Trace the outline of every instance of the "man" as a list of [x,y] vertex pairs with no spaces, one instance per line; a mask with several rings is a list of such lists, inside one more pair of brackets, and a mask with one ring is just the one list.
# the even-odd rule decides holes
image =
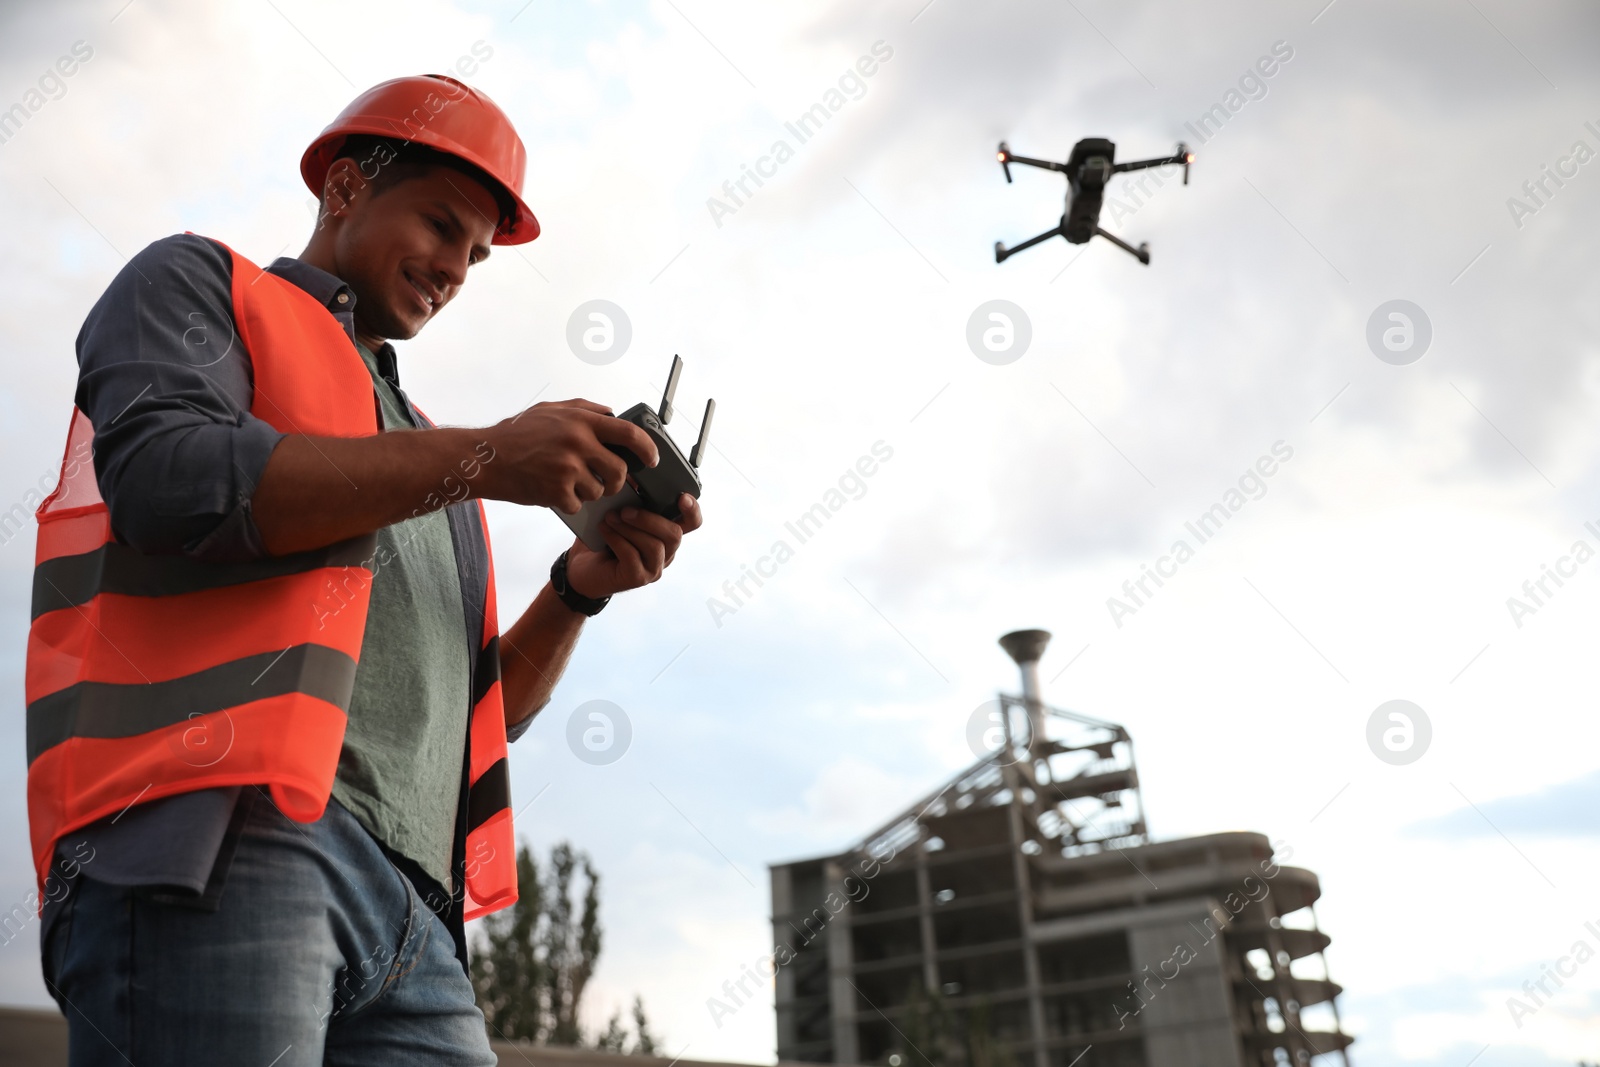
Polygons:
[[133,259],[92,310],[77,341],[81,375],[60,487],[41,507],[28,676],[29,808],[44,911],[41,937],[45,982],[69,1019],[72,1064],[494,1064],[466,972],[464,921],[515,901],[515,867],[505,750],[548,699],[586,619],[612,595],[656,580],[702,515],[686,494],[678,521],[627,508],[607,520],[601,553],[576,543],[556,561],[548,583],[505,634],[498,634],[492,568],[478,497],[573,511],[624,486],[627,464],[609,445],[658,462],[649,436],[586,400],[539,404],[486,429],[434,428],[400,389],[392,339],[410,339],[452,299],[493,245],[532,241],[539,225],[521,197],[526,153],[508,119],[487,97],[447,77],[387,81],[357,98],[305,152],[301,171],[323,207],[306,250],[263,271],[223,245],[191,234],[158,241]]

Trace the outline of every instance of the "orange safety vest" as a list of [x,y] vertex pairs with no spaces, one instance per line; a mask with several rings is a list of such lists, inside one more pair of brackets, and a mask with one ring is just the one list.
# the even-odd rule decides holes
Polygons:
[[[207,563],[180,556],[143,554],[117,542],[88,455],[94,431],[86,415],[74,408],[59,484],[37,510],[38,531],[26,673],[29,820],[41,905],[56,843],[65,834],[137,803],[208,787],[265,785],[280,811],[301,823],[321,818],[335,778],[368,609],[376,536],[369,534],[315,550],[241,563]],[[252,414],[284,433],[352,437],[378,433],[372,379],[344,329],[326,308],[302,289],[233,253],[232,300],[238,335],[253,362]],[[468,811],[462,896],[465,921],[507,906],[518,899],[491,555],[468,729]],[[330,588],[344,603],[336,613],[325,610]],[[488,552],[487,527],[479,504],[479,526]]]

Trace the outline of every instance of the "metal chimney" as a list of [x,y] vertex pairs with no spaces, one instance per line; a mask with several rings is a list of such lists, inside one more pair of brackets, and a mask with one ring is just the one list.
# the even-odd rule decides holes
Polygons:
[[1015,631],[1002,636],[998,642],[1020,667],[1023,699],[1028,712],[1030,728],[1030,747],[1038,746],[1045,741],[1044,720],[1044,706],[1038,676],[1038,664],[1052,636],[1048,631],[1035,629]]

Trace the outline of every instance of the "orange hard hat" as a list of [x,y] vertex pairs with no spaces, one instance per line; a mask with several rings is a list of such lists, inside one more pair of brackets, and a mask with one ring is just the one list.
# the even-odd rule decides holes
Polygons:
[[500,186],[514,204],[514,211],[497,225],[492,244],[522,244],[538,237],[540,225],[521,197],[526,167],[526,151],[507,115],[484,94],[445,74],[400,77],[377,85],[354,99],[306,150],[301,160],[301,173],[310,190],[320,196],[328,171],[349,135],[371,135],[414,143],[453,156],[477,168]]

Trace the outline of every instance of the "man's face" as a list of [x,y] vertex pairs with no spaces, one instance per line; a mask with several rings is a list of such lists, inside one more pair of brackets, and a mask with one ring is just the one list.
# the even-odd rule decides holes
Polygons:
[[469,266],[488,257],[498,211],[493,195],[474,179],[450,168],[432,166],[379,192],[368,182],[355,182],[335,240],[334,255],[338,275],[355,291],[358,331],[384,339],[411,339],[456,294],[465,281]]

